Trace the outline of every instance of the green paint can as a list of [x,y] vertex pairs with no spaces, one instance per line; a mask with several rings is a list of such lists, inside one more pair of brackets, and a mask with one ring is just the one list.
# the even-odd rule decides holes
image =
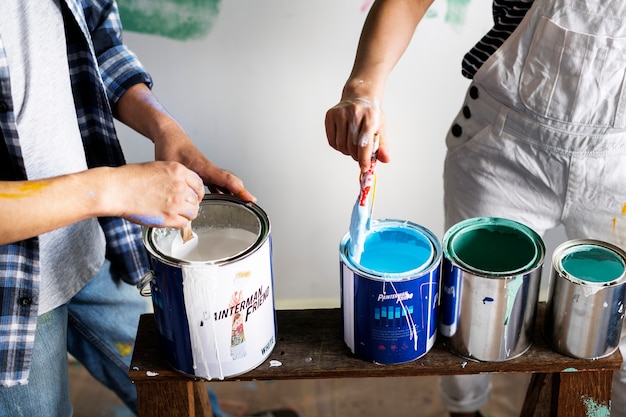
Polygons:
[[617,246],[602,241],[587,239],[567,241],[557,247],[553,254],[550,286],[543,332],[547,340],[557,351],[576,358],[595,359],[610,355],[618,348],[624,316],[624,299],[626,295],[626,253]]
[[490,217],[480,217],[465,220],[451,227],[445,234],[443,241],[444,258],[443,263],[439,332],[448,339],[444,342],[453,353],[469,359],[490,362],[505,361],[520,356],[532,345],[536,310],[545,248],[542,238],[529,227],[509,219]]

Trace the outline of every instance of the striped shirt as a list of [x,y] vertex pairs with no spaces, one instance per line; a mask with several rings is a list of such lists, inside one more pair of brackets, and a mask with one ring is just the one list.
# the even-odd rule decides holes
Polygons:
[[493,0],[492,9],[494,24],[493,28],[466,54],[462,63],[462,75],[467,78],[472,79],[475,74],[485,61],[498,49],[517,27],[525,15],[532,5],[533,0]]
[[[115,0],[61,0],[67,43],[67,51],[73,95],[79,127],[89,167],[104,166],[118,166],[126,163],[116,135],[111,108],[132,85],[143,82],[151,87],[152,81],[135,56],[121,42],[122,30]],[[31,362],[38,311],[40,281],[38,239],[34,238],[0,247],[0,386],[12,386],[26,383]],[[111,271],[117,278],[135,284],[148,269],[148,259],[141,237],[141,228],[120,218],[109,217],[99,219],[107,240],[106,256],[111,262]],[[26,172],[21,152],[10,88],[9,70],[6,52],[0,38],[0,180],[27,180]]]

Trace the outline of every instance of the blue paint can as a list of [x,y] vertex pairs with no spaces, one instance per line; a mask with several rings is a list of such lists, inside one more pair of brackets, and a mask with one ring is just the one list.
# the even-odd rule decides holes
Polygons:
[[346,234],[340,242],[340,278],[344,341],[355,356],[368,361],[383,364],[393,364],[410,362],[426,354],[434,346],[437,330],[439,276],[442,253],[441,244],[435,235],[424,227],[408,221],[392,219],[372,220],[370,231],[366,237],[364,251],[358,264],[349,254],[350,234]]
[[440,333],[447,338],[445,343],[452,352],[466,358],[481,361],[504,361],[521,356],[532,344],[541,273],[546,248],[540,236],[526,225],[509,219],[490,217],[479,217],[465,220],[451,227],[444,235],[443,244],[444,257],[442,270],[441,313],[439,327]]

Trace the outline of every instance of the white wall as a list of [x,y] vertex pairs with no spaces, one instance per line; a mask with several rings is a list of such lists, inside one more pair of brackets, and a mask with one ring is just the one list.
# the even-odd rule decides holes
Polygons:
[[[179,120],[210,159],[240,176],[249,190],[258,197],[258,203],[269,215],[272,227],[275,292],[278,305],[339,305],[339,240],[347,232],[352,206],[358,193],[358,169],[356,163],[330,148],[326,142],[323,121],[326,110],[338,101],[343,84],[350,70],[366,11],[361,9],[366,1],[227,0],[223,2],[216,24],[204,39],[191,41],[178,41],[156,36],[127,32],[124,38],[155,78],[154,90],[164,104]],[[459,2],[439,0],[420,26],[409,49],[392,74],[383,104],[386,114],[393,161],[388,165],[379,164],[374,217],[407,219],[423,225],[443,238],[442,187],[442,170],[445,134],[462,101],[468,81],[460,76],[460,62],[464,53],[485,33],[491,24],[490,0],[468,0],[467,10],[460,9]],[[119,130],[129,163],[153,159],[152,144],[120,125]]]

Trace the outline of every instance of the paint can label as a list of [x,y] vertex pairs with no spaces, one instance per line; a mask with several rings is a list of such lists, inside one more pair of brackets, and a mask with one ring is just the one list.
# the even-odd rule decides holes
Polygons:
[[261,364],[272,350],[275,344],[274,304],[269,261],[269,243],[259,249],[258,256],[222,266],[183,266],[183,292],[189,328],[194,375],[210,380],[214,378],[222,379],[229,376],[241,374]]

